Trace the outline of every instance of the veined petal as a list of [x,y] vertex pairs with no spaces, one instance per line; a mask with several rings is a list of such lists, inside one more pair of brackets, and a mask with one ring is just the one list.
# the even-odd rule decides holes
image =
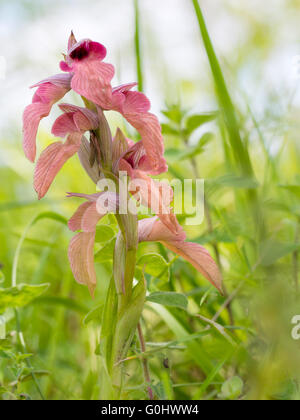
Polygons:
[[69,90],[71,89],[71,82],[72,76],[73,75],[69,74],[60,73],[60,74],[55,75],[47,78],[31,86],[31,88],[38,87],[46,83],[50,83],[59,87]]
[[82,219],[86,211],[89,207],[91,204],[90,202],[86,202],[82,204],[79,207],[70,219],[68,223],[68,226],[70,230],[74,232],[82,230]]
[[67,134],[77,132],[78,130],[76,125],[74,121],[74,114],[73,112],[69,112],[61,115],[56,119],[52,127],[51,131],[54,136],[64,138]]
[[152,168],[151,174],[157,174],[162,173],[161,169],[167,167],[166,162],[164,158],[164,146],[162,134],[161,127],[158,120],[156,116],[150,113],[145,113],[143,114],[124,114],[124,116],[131,125],[141,134],[142,142],[146,152],[146,154],[153,169]]
[[217,265],[207,250],[198,244],[187,242],[185,242],[186,235],[182,227],[176,236],[157,218],[151,218],[149,219],[145,219],[139,222],[139,242],[146,241],[160,242],[173,252],[181,256],[189,262],[209,281],[222,293],[222,275]]
[[64,114],[57,118],[53,125],[52,130],[52,134],[59,137],[64,137],[68,134],[78,132],[84,133],[86,131],[92,130],[98,127],[98,123],[99,125],[97,114],[90,110],[83,108],[67,104],[59,105],[60,109],[64,111]]
[[82,232],[78,234],[71,240],[68,254],[72,272],[77,282],[81,284],[87,285],[92,296],[94,296],[94,293],[96,286],[97,281],[94,263],[94,252],[95,232],[88,233]]
[[84,97],[100,106],[105,110],[111,102],[112,94],[111,81],[115,72],[113,65],[94,60],[88,61],[79,62],[75,64],[73,69],[74,73],[71,84],[73,90]]
[[126,99],[124,105],[124,113],[127,114],[142,113],[146,113],[150,110],[151,106],[151,104],[148,98],[143,93],[135,91],[128,91],[126,94]]
[[38,161],[35,169],[34,180],[34,185],[35,189],[38,194],[38,198],[40,199],[45,196],[51,185],[55,177],[59,171],[63,166],[67,160],[75,154],[78,150],[80,146],[81,134],[76,134],[74,135],[70,135],[65,143],[57,142],[52,144],[45,149],[41,155]]
[[187,242],[175,241],[173,242],[162,242],[167,248],[179,255],[185,259],[189,262],[214,286],[222,293],[222,276],[219,269],[217,265],[209,253],[205,248],[198,244]]
[[34,162],[36,154],[36,136],[41,119],[48,116],[54,103],[61,99],[66,94],[70,88],[70,76],[66,79],[65,77],[61,78],[59,74],[55,76],[37,84],[38,88],[33,98],[33,103],[26,107],[23,116],[23,146],[26,157],[31,161]]
[[137,189],[143,205],[151,209],[161,220],[172,233],[177,234],[180,229],[180,226],[175,215],[172,212],[170,205],[173,199],[173,191],[169,184],[155,180],[148,176],[144,172],[137,170],[133,170],[131,175],[133,178],[130,183],[130,190],[134,193]]
[[23,115],[23,147],[25,155],[31,162],[35,162],[36,152],[36,138],[38,129],[41,119],[48,116],[51,110],[52,105],[49,103],[37,103],[39,102],[28,105],[26,108]]
[[179,241],[184,242],[186,238],[186,234],[182,227],[178,225],[177,233],[175,233],[168,228],[157,216],[153,218],[149,218],[139,221],[139,241],[142,242],[147,241],[158,242],[162,241],[167,242]]

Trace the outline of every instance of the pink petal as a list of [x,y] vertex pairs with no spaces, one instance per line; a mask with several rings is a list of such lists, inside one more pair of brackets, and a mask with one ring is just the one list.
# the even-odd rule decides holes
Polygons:
[[37,84],[38,88],[33,98],[33,103],[26,107],[23,116],[23,146],[26,157],[31,161],[34,162],[36,154],[36,136],[41,119],[48,116],[54,103],[61,99],[67,92],[70,88],[70,77],[65,78],[65,76],[61,79],[61,75],[57,75],[47,79],[44,81]]
[[90,202],[86,202],[82,204],[81,204],[69,221],[68,224],[69,229],[74,232],[82,230],[82,219],[86,211],[89,207],[91,204]]
[[139,223],[139,242],[146,241],[160,242],[173,252],[181,256],[189,262],[208,280],[222,293],[222,276],[217,265],[206,249],[198,244],[188,242],[184,242],[186,237],[184,230],[180,226],[180,230],[176,236],[161,221],[155,218],[141,220]]
[[222,288],[222,276],[219,269],[217,265],[207,250],[198,244],[178,241],[179,242],[173,241],[175,242],[161,242],[172,251],[181,256],[189,262],[214,286],[219,290],[221,294],[223,293]]
[[142,114],[123,114],[127,120],[141,135],[143,145],[152,168],[151,174],[157,174],[161,173],[161,169],[166,167],[166,162],[164,158],[164,146],[162,134],[160,125],[158,120],[156,116],[150,113],[146,113]]
[[34,185],[35,189],[38,194],[38,198],[40,199],[45,196],[55,177],[59,171],[63,166],[67,160],[75,154],[78,150],[80,146],[81,135],[76,134],[72,136],[70,135],[67,140],[65,144],[58,142],[52,144],[47,148],[43,152],[40,157],[38,161],[35,169],[34,180]]
[[126,93],[126,100],[124,104],[124,114],[145,113],[146,113],[150,110],[151,106],[151,104],[149,100],[143,93],[134,91],[130,91]]
[[160,182],[149,177],[143,171],[135,170],[131,172],[133,178],[130,184],[132,194],[139,188],[139,193],[143,205],[151,209],[161,220],[169,230],[175,234],[180,230],[180,226],[175,215],[172,212],[170,205],[173,199],[173,189],[166,183]]
[[51,131],[54,136],[64,138],[67,134],[77,132],[78,130],[76,125],[74,121],[74,114],[73,112],[69,112],[63,114],[56,119],[52,127]]
[[68,52],[77,42],[77,41],[74,35],[73,31],[71,31],[71,34],[68,41]]
[[66,89],[68,92],[71,88],[71,80],[73,76],[70,74],[59,73],[61,74],[54,75],[47,78],[31,86],[31,88],[38,87],[46,83],[50,83],[57,86]]
[[179,224],[178,226],[177,233],[175,233],[169,229],[161,220],[156,217],[152,218],[149,218],[139,221],[139,242],[148,241],[154,241],[152,242],[162,241],[166,242],[179,241],[184,242],[186,238],[186,234],[183,229]]
[[71,84],[74,91],[100,106],[104,109],[107,109],[107,104],[111,104],[112,93],[111,82],[115,71],[112,65],[98,61],[87,61],[77,62],[73,69],[74,73]]
[[94,251],[95,233],[87,233],[83,232],[78,234],[71,240],[68,254],[72,272],[77,282],[81,284],[87,285],[89,289],[92,296],[94,296],[94,294],[97,282],[95,269],[94,262]]
[[130,91],[130,90],[138,85],[137,83],[127,83],[129,84],[124,84],[113,88],[112,92],[115,93],[119,92],[120,93],[124,93]]
[[98,221],[105,216],[108,212],[115,212],[118,207],[119,203],[118,195],[114,193],[110,192],[104,192],[89,195],[88,194],[70,193],[69,192],[68,197],[75,197],[84,198],[89,201],[81,205],[70,220],[69,223],[69,228],[74,231],[78,230],[82,230],[85,232],[91,232],[95,231]]
[[23,116],[23,147],[25,155],[30,161],[34,162],[36,154],[36,138],[38,129],[41,119],[48,116],[51,110],[52,105],[48,103],[34,103],[27,106],[25,109]]
[[65,137],[68,133],[82,132],[89,131],[97,128],[99,123],[98,118],[96,113],[88,109],[66,104],[59,105],[60,109],[64,111],[64,114],[57,118],[52,128],[52,134],[59,137]]

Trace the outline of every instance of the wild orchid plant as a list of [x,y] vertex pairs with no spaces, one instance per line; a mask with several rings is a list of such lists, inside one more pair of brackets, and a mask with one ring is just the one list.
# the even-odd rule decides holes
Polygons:
[[[78,197],[86,200],[78,209],[69,221],[69,229],[77,233],[71,241],[68,254],[73,275],[78,282],[87,285],[93,297],[97,283],[94,261],[94,246],[97,223],[109,212],[114,213],[120,229],[116,240],[112,278],[108,291],[101,324],[101,353],[103,357],[102,398],[121,398],[124,375],[122,360],[126,358],[140,320],[146,297],[146,285],[144,280],[134,281],[138,242],[150,241],[159,242],[189,262],[218,289],[222,289],[221,275],[216,264],[207,251],[198,244],[186,242],[186,235],[171,208],[174,193],[170,187],[150,177],[168,171],[164,155],[164,143],[158,118],[150,112],[150,102],[143,93],[132,90],[137,83],[131,83],[113,88],[111,83],[115,72],[113,65],[103,62],[107,52],[102,44],[87,39],[77,42],[72,32],[68,44],[68,51],[60,65],[62,73],[48,78],[34,85],[37,89],[32,102],[24,111],[23,145],[26,157],[34,163],[36,155],[36,137],[40,120],[49,115],[53,105],[64,97],[71,89],[83,98],[84,108],[64,103],[59,105],[62,114],[53,125],[52,134],[67,140],[53,143],[43,151],[36,164],[34,176],[34,187],[40,200],[47,193],[55,177],[67,160],[77,153],[84,169],[95,184],[103,186],[103,181],[107,181],[108,188],[91,195],[74,193],[69,193],[68,197]],[[118,129],[113,139],[104,111],[118,111],[140,135],[142,140],[135,142],[129,139]],[[138,220],[137,212],[122,203],[121,181],[124,181],[130,193],[125,204],[134,198],[138,203],[149,207],[156,216]],[[148,382],[149,397],[154,395]],[[89,133],[89,140],[84,136]]]

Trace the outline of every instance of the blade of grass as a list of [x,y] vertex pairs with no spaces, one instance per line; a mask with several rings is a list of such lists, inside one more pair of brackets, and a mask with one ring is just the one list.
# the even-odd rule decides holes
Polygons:
[[[165,322],[176,336],[178,340],[181,340],[189,337],[189,332],[185,328],[167,309],[160,305],[151,302],[150,306]],[[197,364],[206,375],[209,375],[215,368],[209,357],[205,352],[200,344],[195,341],[187,341],[186,343],[188,351],[191,357]],[[218,375],[217,380],[222,380],[222,376]]]
[[253,174],[252,166],[250,160],[249,154],[242,141],[239,129],[239,125],[237,119],[233,103],[229,93],[221,67],[216,54],[210,37],[207,28],[203,14],[199,4],[198,0],[192,0],[195,10],[201,33],[204,44],[210,64],[214,79],[217,94],[221,108],[223,112],[227,128],[229,133],[231,146],[232,147],[236,162],[243,174],[249,175]]
[[204,382],[193,398],[193,400],[200,400],[203,394],[206,390],[212,383],[214,379],[218,374],[219,376],[219,372],[227,361],[231,356],[233,352],[229,351],[224,357],[218,365],[213,369]]
[[142,92],[144,85],[143,77],[142,62],[141,46],[140,27],[140,17],[139,0],[134,0],[135,20],[135,44],[136,66],[137,74],[138,86],[138,90]]

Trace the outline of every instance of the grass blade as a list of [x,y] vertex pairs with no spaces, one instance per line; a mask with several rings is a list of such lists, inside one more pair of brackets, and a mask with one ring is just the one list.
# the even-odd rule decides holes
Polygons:
[[139,0],[134,0],[135,18],[135,45],[136,65],[137,71],[138,89],[139,91],[143,91],[144,84],[143,79],[142,60],[141,47],[140,26],[140,17]]
[[204,44],[210,64],[214,79],[217,94],[229,134],[231,146],[233,150],[234,156],[237,164],[242,173],[249,175],[253,173],[251,162],[248,152],[242,141],[239,129],[239,125],[237,119],[233,103],[229,93],[223,73],[208,32],[203,14],[199,4],[198,0],[192,0],[195,10]]

